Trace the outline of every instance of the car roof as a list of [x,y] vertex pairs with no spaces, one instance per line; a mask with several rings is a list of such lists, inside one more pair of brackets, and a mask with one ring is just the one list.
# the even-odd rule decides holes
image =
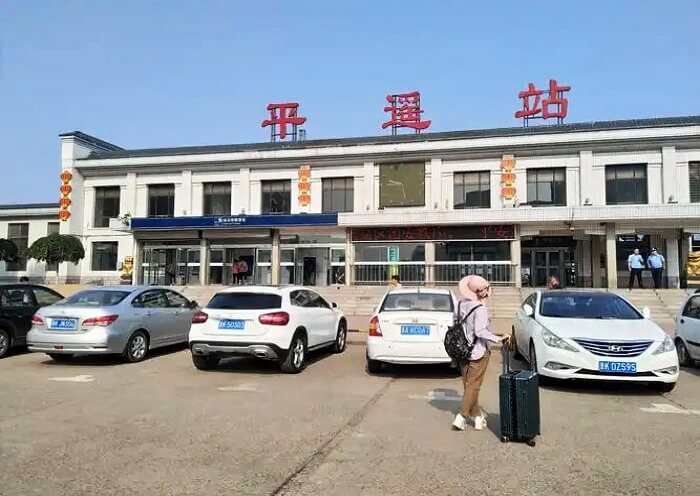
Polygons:
[[257,293],[255,292],[263,293],[278,294],[282,295],[290,292],[294,290],[305,289],[310,289],[299,286],[282,286],[260,285],[247,285],[243,286],[237,286],[224,288],[216,292],[217,294],[226,293]]
[[581,290],[540,290],[539,292],[543,294],[550,294],[566,296],[580,296],[601,295],[605,295],[613,297],[619,297],[621,296],[613,292],[592,290],[593,291]]
[[88,290],[99,291],[119,291],[131,293],[138,291],[147,290],[152,290],[156,289],[165,290],[178,291],[173,288],[167,287],[144,285],[113,285],[111,286],[92,286],[84,288],[80,291]]
[[409,287],[403,287],[401,288],[391,289],[386,293],[391,294],[410,294],[414,293],[431,294],[444,294],[451,295],[453,294],[451,290],[440,288]]

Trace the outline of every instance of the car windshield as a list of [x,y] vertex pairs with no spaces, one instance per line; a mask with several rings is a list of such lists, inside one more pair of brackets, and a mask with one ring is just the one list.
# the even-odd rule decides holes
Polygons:
[[131,293],[127,291],[97,290],[85,290],[76,293],[56,304],[59,305],[64,305],[79,306],[94,307],[113,306],[118,304],[126,298]]
[[423,293],[419,292],[411,293],[404,292],[400,293],[394,293],[387,295],[380,310],[381,312],[392,311],[426,311],[453,312],[453,302],[450,294],[430,293]]
[[544,317],[585,319],[607,319],[630,320],[642,319],[643,317],[638,311],[623,299],[613,294],[580,294],[560,292],[554,293],[544,293],[541,300],[540,309],[540,315]]
[[258,310],[275,309],[281,307],[282,300],[281,295],[265,293],[250,293],[236,292],[234,293],[218,293],[208,303],[207,308],[212,309],[241,310]]

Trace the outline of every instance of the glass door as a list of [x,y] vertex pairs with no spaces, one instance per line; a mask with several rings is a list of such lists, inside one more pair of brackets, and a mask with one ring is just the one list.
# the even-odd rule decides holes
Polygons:
[[562,254],[562,250],[538,250],[533,252],[534,270],[534,276],[533,285],[539,287],[546,287],[550,277],[556,277],[560,280],[561,284],[565,284],[562,278],[563,259]]
[[295,284],[295,270],[296,248],[282,248],[280,251],[280,285],[290,285]]
[[255,276],[256,284],[263,285],[271,285],[271,249],[267,248],[256,249],[256,255]]
[[330,253],[331,267],[329,284],[336,285],[344,285],[346,276],[345,271],[345,248],[331,248]]

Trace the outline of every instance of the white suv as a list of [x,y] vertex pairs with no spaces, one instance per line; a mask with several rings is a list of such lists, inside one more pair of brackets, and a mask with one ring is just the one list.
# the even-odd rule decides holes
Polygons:
[[193,316],[189,339],[193,363],[198,370],[214,369],[222,358],[240,355],[251,355],[263,359],[280,361],[282,371],[289,373],[298,373],[304,368],[307,351],[331,346],[334,352],[341,353],[346,347],[347,325],[345,317],[335,304],[330,304],[312,290],[302,287],[287,287],[283,288],[248,286],[227,289],[216,294],[204,308]]

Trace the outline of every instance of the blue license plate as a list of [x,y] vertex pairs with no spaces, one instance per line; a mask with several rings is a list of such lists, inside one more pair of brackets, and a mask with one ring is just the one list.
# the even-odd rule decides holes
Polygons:
[[402,325],[400,331],[402,335],[430,335],[430,327],[426,325]]
[[57,319],[55,318],[51,320],[49,328],[56,330],[71,330],[76,329],[77,323],[75,319]]
[[219,321],[219,329],[232,330],[244,330],[245,326],[245,320],[235,320],[225,319]]
[[603,361],[599,361],[598,364],[598,369],[600,372],[619,373],[626,373],[633,374],[637,372],[637,364],[634,362],[623,362]]

